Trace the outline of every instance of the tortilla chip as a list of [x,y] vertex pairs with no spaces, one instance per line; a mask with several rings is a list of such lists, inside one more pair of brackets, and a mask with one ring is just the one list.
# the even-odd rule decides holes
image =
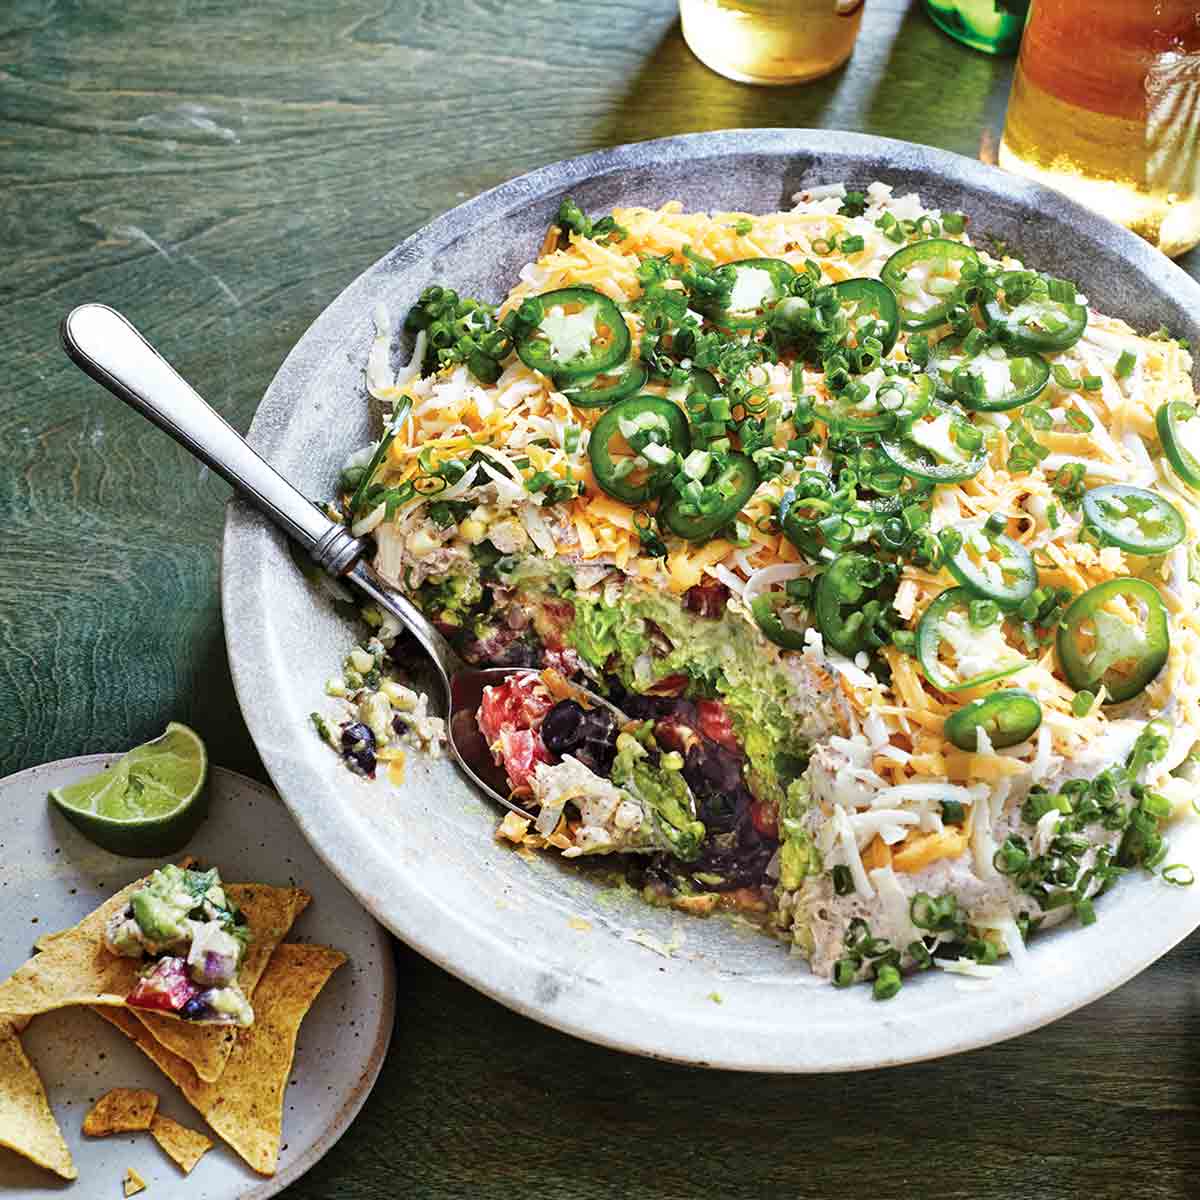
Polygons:
[[140,878],[119,891],[77,925],[59,935],[47,938],[46,948],[30,959],[0,985],[0,1016],[28,1016],[72,1005],[123,1005],[125,997],[136,983],[142,965],[139,960],[112,955],[103,945],[103,933],[109,918],[127,904],[129,896],[146,881]]
[[44,934],[35,941],[34,948],[37,951],[41,951],[72,932],[71,927],[60,931]]
[[94,1010],[132,1039],[181,1090],[187,1100],[205,1117],[212,1128],[258,1173],[270,1176],[276,1171],[281,1133],[283,1102],[300,1024],[331,973],[346,961],[344,954],[328,947],[282,943],[273,955],[255,993],[256,1020],[252,1026],[240,1030],[221,1080],[205,1083],[188,1063],[159,1044],[130,1011],[99,1007]]
[[13,1022],[0,1020],[0,1146],[8,1148],[65,1179],[72,1180],[78,1176],[69,1151],[49,1106],[41,1078],[25,1054]]
[[151,1135],[168,1156],[178,1165],[185,1175],[190,1173],[202,1157],[214,1144],[207,1136],[186,1127],[165,1116],[156,1115],[150,1127]]
[[82,1128],[83,1133],[88,1136],[101,1137],[117,1133],[142,1131],[150,1129],[158,1108],[159,1098],[153,1091],[117,1088],[109,1091],[100,1098],[85,1117]]
[[125,1197],[130,1197],[146,1190],[146,1184],[140,1175],[132,1168],[127,1168],[123,1182],[123,1193]]
[[[253,936],[238,972],[238,983],[253,1006],[255,989],[276,947],[287,934],[296,918],[309,904],[312,896],[298,888],[280,888],[256,884],[233,884],[226,887],[226,893],[244,912]],[[191,1024],[170,1016],[142,1010],[130,1010],[161,1044],[190,1064],[202,1080],[212,1082],[221,1077],[237,1037],[237,1026]]]
[[[131,892],[146,881],[134,881],[73,928],[45,935],[36,943],[40,951],[0,987],[0,1014],[23,1012],[34,1013],[75,1004],[124,1006],[124,999],[136,983],[143,965],[142,960],[113,955],[103,946],[103,932],[111,915],[126,903]],[[273,951],[311,900],[311,895],[299,888],[278,888],[260,884],[228,884],[225,891],[245,913],[253,937],[237,976],[243,991],[253,1004],[253,993]],[[170,1015],[139,1010],[135,1014],[161,1043],[193,1065],[202,1079],[212,1082],[220,1077],[236,1039],[236,1026],[188,1023]]]

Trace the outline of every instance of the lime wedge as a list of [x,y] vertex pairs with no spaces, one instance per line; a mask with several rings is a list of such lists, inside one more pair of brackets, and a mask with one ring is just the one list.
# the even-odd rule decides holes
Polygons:
[[73,784],[50,791],[50,802],[91,841],[114,853],[135,857],[158,857],[178,851],[191,837],[207,812],[207,752],[199,736],[186,725],[172,722],[161,737],[134,748],[107,769]]

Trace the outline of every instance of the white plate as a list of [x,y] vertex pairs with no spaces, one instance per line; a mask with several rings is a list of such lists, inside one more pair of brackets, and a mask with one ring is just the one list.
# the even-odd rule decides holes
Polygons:
[[[391,1036],[394,1011],[394,958],[388,936],[314,855],[273,791],[232,771],[210,769],[211,811],[185,851],[219,868],[227,881],[303,886],[314,901],[295,924],[287,940],[329,944],[348,954],[348,962],[333,974],[302,1025],[286,1100],[278,1174],[268,1180],[254,1173],[212,1131],[167,1078],[121,1033],[87,1010],[68,1009],[37,1016],[21,1038],[41,1078],[80,1175],[71,1185],[0,1147],[0,1194],[7,1200],[32,1200],[60,1190],[77,1200],[118,1198],[126,1167],[132,1167],[147,1181],[147,1195],[182,1200],[258,1200],[275,1194],[310,1168],[347,1129],[375,1082]],[[116,890],[153,867],[156,861],[117,857],[91,844],[47,804],[47,791],[90,775],[118,756],[94,755],[38,766],[0,781],[0,979],[24,962],[39,935],[74,925]],[[160,1112],[212,1137],[215,1144],[186,1179],[146,1132],[95,1139],[82,1137],[82,1120],[96,1098],[117,1086],[152,1089],[161,1097]]]
[[[562,860],[513,854],[492,841],[498,813],[445,762],[411,762],[407,783],[398,789],[353,778],[313,733],[308,717],[357,634],[293,568],[283,536],[243,505],[234,505],[227,523],[222,570],[223,611],[234,681],[248,726],[277,787],[318,852],[382,922],[435,962],[522,1013],[605,1045],[697,1064],[768,1071],[830,1071],[881,1066],[959,1051],[1027,1031],[1093,1000],[1148,965],[1200,924],[1200,887],[1179,890],[1140,875],[1122,882],[1098,904],[1099,922],[1034,938],[1025,975],[1007,966],[991,987],[963,992],[964,983],[935,970],[907,983],[896,1001],[875,1003],[868,988],[833,990],[770,938],[747,936],[723,919],[700,920],[649,908],[630,895],[606,893]],[[362,379],[378,303],[398,321],[431,281],[496,301],[510,288],[521,265],[535,257],[562,198],[571,194],[586,212],[679,199],[687,209],[776,211],[805,187],[840,181],[861,188],[877,178],[922,195],[931,206],[967,212],[975,236],[995,235],[1042,269],[1077,280],[1096,307],[1150,330],[1161,324],[1200,345],[1200,285],[1142,240],[1049,190],[964,157],[854,132],[779,129],[690,135],[610,150],[540,169],[459,206],[398,246],[346,289],[308,330],[280,369],[254,419],[250,440],[309,496],[332,496],[342,462],[372,437]],[[1172,833],[1172,857],[1200,865],[1200,828]]]

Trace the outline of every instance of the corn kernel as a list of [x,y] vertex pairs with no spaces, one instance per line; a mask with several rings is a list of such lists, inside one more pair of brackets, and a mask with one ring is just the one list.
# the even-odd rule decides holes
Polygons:
[[355,670],[364,675],[368,673],[375,668],[375,660],[373,656],[360,648],[356,648],[348,655],[348,660]]

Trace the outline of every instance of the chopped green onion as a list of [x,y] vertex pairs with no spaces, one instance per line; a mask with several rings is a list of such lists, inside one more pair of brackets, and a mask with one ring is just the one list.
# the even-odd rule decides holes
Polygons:
[[1124,379],[1130,375],[1137,363],[1137,355],[1129,350],[1124,350],[1118,359],[1113,372],[1115,377],[1119,379]]
[[1191,886],[1195,881],[1195,875],[1191,867],[1183,863],[1175,863],[1163,868],[1160,874],[1163,881],[1176,886]]
[[955,428],[956,441],[961,448],[969,453],[973,453],[981,448],[984,440],[983,432],[974,426],[964,423]]
[[945,231],[950,234],[955,235],[961,234],[965,229],[967,219],[964,214],[958,212],[942,213],[942,225]]
[[853,879],[849,868],[843,864],[832,867],[832,879],[835,895],[842,896],[850,894],[854,889]]
[[1100,376],[1086,375],[1082,377],[1082,385],[1084,390],[1089,391],[1098,391],[1103,389],[1103,380]]
[[863,192],[854,190],[846,190],[839,211],[839,215],[854,217],[862,216],[867,206],[867,197]]
[[907,952],[912,959],[916,969],[921,970],[929,969],[932,965],[932,956],[929,950],[922,941],[913,941],[907,948]]
[[858,964],[855,960],[848,958],[842,958],[835,963],[832,979],[834,987],[844,988],[852,985],[858,970]]
[[1087,926],[1095,923],[1097,918],[1092,900],[1087,898],[1076,900],[1074,907],[1075,913],[1081,925]]
[[1145,792],[1141,802],[1141,807],[1152,816],[1160,820],[1166,820],[1171,814],[1171,806],[1169,801],[1159,793],[1153,792]]
[[994,625],[999,618],[1000,612],[999,608],[994,601],[986,599],[972,599],[969,604],[968,609],[970,625],[977,629],[984,629]]
[[1016,875],[1028,868],[1032,859],[1023,839],[1011,834],[997,850],[993,857],[993,865],[998,872],[1004,875]]
[[955,824],[963,823],[965,816],[965,809],[962,803],[955,801],[941,801],[941,817],[944,823]]
[[1069,370],[1061,364],[1055,362],[1051,367],[1052,374],[1056,383],[1065,390],[1080,390],[1083,381],[1072,376]]
[[886,964],[879,968],[873,987],[873,995],[876,1000],[885,1000],[893,998],[901,990],[902,980],[899,970],[894,965]]
[[741,236],[745,236],[751,233],[753,229],[753,221],[748,218],[741,218],[735,224],[734,229],[737,235]]
[[1072,711],[1075,716],[1079,718],[1085,717],[1090,711],[1095,701],[1094,694],[1086,690],[1082,690],[1074,695],[1072,702]]

